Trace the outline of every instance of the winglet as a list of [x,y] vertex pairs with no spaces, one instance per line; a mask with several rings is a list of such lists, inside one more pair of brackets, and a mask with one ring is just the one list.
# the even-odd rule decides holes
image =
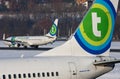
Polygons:
[[5,32],[3,35],[3,39],[4,41],[6,37],[5,36]]

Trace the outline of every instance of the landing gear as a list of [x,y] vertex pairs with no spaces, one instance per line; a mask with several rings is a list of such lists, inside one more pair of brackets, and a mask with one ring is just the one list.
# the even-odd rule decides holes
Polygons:
[[27,48],[27,46],[24,46],[24,48]]
[[8,46],[11,47],[11,45]]
[[37,48],[38,48],[38,45],[33,45],[30,47]]
[[17,44],[17,47],[20,47],[20,44]]
[[33,48],[38,48],[38,45],[37,45]]

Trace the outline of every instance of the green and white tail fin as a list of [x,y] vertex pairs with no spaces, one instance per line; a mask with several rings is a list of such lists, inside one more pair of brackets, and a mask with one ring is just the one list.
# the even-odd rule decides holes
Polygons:
[[56,35],[58,27],[57,28],[58,24],[58,19],[55,19],[55,20],[48,34],[46,34],[46,36],[51,37],[56,37]]
[[82,21],[79,25],[77,29],[73,35],[72,38],[62,45],[53,49],[42,53],[35,56],[109,56],[109,53],[112,39],[113,33],[115,22],[117,11],[118,4],[119,0],[95,0],[93,4],[84,17]]

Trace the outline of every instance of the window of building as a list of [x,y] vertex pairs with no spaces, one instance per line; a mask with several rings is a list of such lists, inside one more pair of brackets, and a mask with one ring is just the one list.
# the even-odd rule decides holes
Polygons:
[[3,75],[3,79],[6,79],[6,77],[7,76]]

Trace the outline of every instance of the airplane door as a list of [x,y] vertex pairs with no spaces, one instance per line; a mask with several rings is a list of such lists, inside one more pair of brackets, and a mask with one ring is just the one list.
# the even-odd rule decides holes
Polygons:
[[77,72],[75,63],[71,62],[69,62],[70,75],[70,79],[77,79]]

